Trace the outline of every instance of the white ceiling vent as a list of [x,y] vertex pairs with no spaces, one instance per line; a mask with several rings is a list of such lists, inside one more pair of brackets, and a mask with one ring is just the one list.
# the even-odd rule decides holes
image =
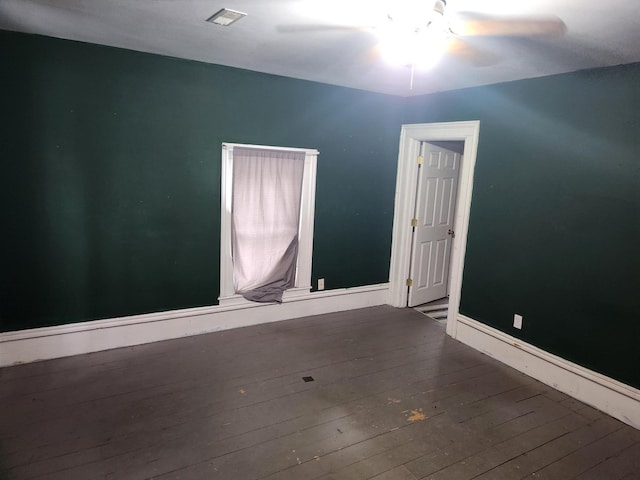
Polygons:
[[227,27],[248,14],[241,12],[229,9],[223,8],[217,12],[206,21]]

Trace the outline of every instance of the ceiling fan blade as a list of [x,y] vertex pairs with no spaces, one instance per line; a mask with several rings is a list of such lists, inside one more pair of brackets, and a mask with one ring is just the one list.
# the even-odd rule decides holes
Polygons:
[[454,56],[475,67],[482,67],[491,66],[499,63],[500,59],[497,55],[489,51],[473,45],[468,41],[457,37],[453,37],[448,40],[445,54]]
[[559,18],[554,16],[536,17],[487,17],[469,13],[460,12],[458,15],[461,20],[451,27],[456,35],[467,36],[535,36],[539,35],[552,36],[561,36],[565,34],[567,30],[565,23]]

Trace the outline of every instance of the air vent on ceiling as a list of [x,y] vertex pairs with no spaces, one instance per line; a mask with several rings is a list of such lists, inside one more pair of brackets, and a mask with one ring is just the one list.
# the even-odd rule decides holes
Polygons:
[[241,12],[229,9],[223,8],[217,12],[206,21],[227,27],[248,14]]

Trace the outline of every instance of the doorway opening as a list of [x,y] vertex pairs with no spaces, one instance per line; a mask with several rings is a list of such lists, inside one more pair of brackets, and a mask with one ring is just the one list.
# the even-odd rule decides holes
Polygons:
[[[400,141],[390,272],[390,305],[402,308],[409,304],[409,285],[415,281],[412,274],[412,269],[414,230],[418,193],[419,169],[427,160],[428,156],[422,156],[423,150],[428,145],[437,148],[454,145],[440,142],[459,142],[463,147],[459,165],[457,191],[451,194],[450,207],[453,219],[450,237],[448,279],[445,283],[443,298],[449,295],[449,306],[447,314],[447,334],[456,337],[456,323],[459,306],[473,182],[473,173],[475,165],[479,133],[479,121],[444,123],[407,125],[402,126]],[[424,247],[422,257],[438,246],[432,243],[431,250]],[[441,242],[441,254],[445,244]]]
[[452,245],[455,234],[454,215],[457,197],[457,189],[464,148],[463,141],[421,142],[416,185],[416,200],[412,225],[412,242],[407,305],[437,321],[444,324],[448,313],[449,293],[449,270]]
[[449,300],[449,296],[443,298],[435,300],[426,304],[415,306],[414,310],[426,316],[444,326],[446,322],[448,314]]
[[449,297],[449,266],[453,241],[455,234],[454,216],[457,197],[458,180],[464,146],[462,142],[449,141],[447,142],[421,142],[420,155],[418,162],[414,212],[412,223],[411,259],[410,264],[408,288],[408,307],[414,307]]

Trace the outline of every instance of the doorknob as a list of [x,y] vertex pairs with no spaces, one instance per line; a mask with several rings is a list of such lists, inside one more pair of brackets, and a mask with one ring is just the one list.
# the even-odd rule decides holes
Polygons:
[[449,236],[450,234],[453,239],[455,236],[455,231],[451,229],[449,229],[447,233],[448,233]]

